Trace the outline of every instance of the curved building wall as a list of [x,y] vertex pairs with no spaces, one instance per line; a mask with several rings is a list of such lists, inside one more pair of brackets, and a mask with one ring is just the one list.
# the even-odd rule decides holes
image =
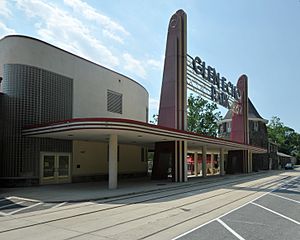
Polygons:
[[[42,152],[57,152],[73,154],[74,163],[77,159],[76,150],[72,141],[66,140],[30,138],[22,136],[22,129],[27,126],[52,122],[73,118],[105,117],[124,118],[147,122],[148,112],[148,93],[141,85],[129,78],[41,41],[23,36],[9,36],[0,40],[0,75],[3,79],[2,84],[2,93],[0,101],[0,109],[1,113],[0,120],[0,144],[4,147],[0,148],[0,184],[12,185],[37,184],[40,180],[40,157]],[[139,172],[144,170],[145,163],[140,163],[139,158],[140,146],[134,152],[137,163],[131,169],[128,164],[124,167],[120,164],[121,172],[132,171]],[[83,169],[73,169],[75,175],[80,176],[82,170],[86,174],[93,174],[86,163],[82,163]],[[90,158],[91,166],[98,163]]]
[[[59,74],[67,77],[73,79],[73,118],[96,117],[110,117],[131,119],[146,122],[148,117],[148,94],[144,87],[131,79],[113,71],[79,57],[41,41],[32,38],[21,36],[10,36],[3,38],[0,42],[0,76],[3,76],[3,64],[22,64],[35,67]],[[113,111],[108,111],[108,90],[114,93],[121,95],[122,99],[122,110],[120,114]]]

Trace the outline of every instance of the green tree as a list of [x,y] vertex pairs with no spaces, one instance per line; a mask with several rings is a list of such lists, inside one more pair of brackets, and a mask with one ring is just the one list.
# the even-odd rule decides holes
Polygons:
[[267,124],[268,135],[271,140],[279,145],[279,151],[297,157],[297,159],[300,159],[300,134],[298,133],[293,129],[284,125],[283,122],[281,122],[279,117],[273,116],[268,125]]
[[300,159],[300,135],[299,133],[295,133],[297,134],[294,137],[294,142],[293,146],[291,150],[291,155],[295,156],[299,161]]
[[157,125],[158,123],[158,114],[154,114],[153,113],[152,118],[150,121],[151,124]]
[[215,111],[218,109],[217,104],[213,103],[209,103],[208,101],[204,99],[199,96],[195,97],[191,94],[188,99],[188,111],[187,115],[188,127],[188,131],[194,132],[202,134],[209,136],[217,136],[218,128],[218,124],[217,124],[221,119],[221,112],[219,111]]
[[281,122],[279,117],[273,116],[271,120],[270,120],[268,125],[267,126],[268,135],[270,139],[274,142],[276,142],[280,146],[284,144],[285,138],[285,127],[283,123]]

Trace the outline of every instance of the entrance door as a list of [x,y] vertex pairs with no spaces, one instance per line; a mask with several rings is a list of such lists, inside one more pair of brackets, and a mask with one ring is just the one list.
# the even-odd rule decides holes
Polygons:
[[66,183],[70,182],[70,154],[66,153],[41,153],[41,172],[40,177],[41,175],[40,182],[42,184],[49,184]]

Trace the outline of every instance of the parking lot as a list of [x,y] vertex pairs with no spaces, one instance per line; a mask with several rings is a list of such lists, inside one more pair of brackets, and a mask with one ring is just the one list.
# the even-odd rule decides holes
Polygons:
[[42,210],[44,209],[55,208],[63,206],[69,203],[65,202],[59,203],[45,203],[41,201],[33,199],[23,198],[22,197],[10,196],[12,197],[0,198],[0,217],[3,216],[7,216],[12,215],[29,212]]
[[[140,192],[131,192],[140,185],[127,185],[115,192],[103,189],[96,192],[99,197],[95,198],[94,185],[90,184],[51,186],[12,190],[0,199],[0,239],[47,239],[51,238],[60,239],[129,239],[152,239],[182,239],[298,239],[300,234],[300,172],[297,170],[268,172],[249,175],[234,175],[221,178],[201,179],[191,179],[190,183],[180,184],[167,183],[163,184],[144,182]],[[62,201],[57,202],[60,192],[68,193],[60,196]],[[81,200],[84,195],[87,200]],[[65,195],[70,197],[68,202]]]
[[221,216],[191,230],[173,239],[187,240],[190,239],[208,239],[212,240],[219,239],[284,239],[299,239],[300,233],[300,178],[298,177],[293,179],[279,188],[260,197],[248,203]]

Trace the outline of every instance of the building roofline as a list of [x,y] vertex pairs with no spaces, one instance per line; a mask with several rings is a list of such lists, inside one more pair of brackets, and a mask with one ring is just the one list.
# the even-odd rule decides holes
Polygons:
[[109,71],[113,72],[130,80],[135,83],[136,83],[142,87],[147,93],[149,95],[148,91],[147,90],[143,85],[131,78],[114,70],[108,68],[92,61],[85,58],[77,55],[61,48],[51,44],[45,41],[30,36],[15,34],[11,35],[7,35],[0,39],[0,42],[5,39],[8,38],[13,38],[15,37],[20,38],[24,38],[39,42],[64,52],[80,59],[97,66],[105,69]]
[[[268,122],[268,120],[264,119],[258,112],[254,105],[249,97],[248,98],[248,119],[250,120],[254,120],[259,121],[259,119],[265,123],[267,124]],[[232,110],[228,110],[226,114],[225,115],[222,120],[227,120],[232,118]]]
[[[268,120],[261,118],[248,118],[248,120],[254,121],[258,121],[262,122],[266,124],[268,123]],[[233,119],[223,119],[219,121],[218,120],[218,124],[229,122],[233,121],[231,120]]]
[[292,158],[292,156],[281,152],[277,152],[278,157],[279,156],[284,157]]
[[51,122],[44,124],[34,125],[30,126],[26,126],[23,130],[23,134],[29,136],[38,134],[38,133],[46,130],[51,132],[51,129],[61,128],[62,126],[72,127],[75,125],[90,126],[88,125],[102,124],[109,125],[109,123],[128,124],[136,126],[144,127],[152,131],[156,130],[157,131],[167,131],[174,134],[178,134],[181,136],[188,136],[202,139],[211,142],[217,142],[222,143],[226,145],[233,145],[246,146],[255,149],[259,151],[265,151],[265,149],[247,144],[245,144],[238,142],[225,139],[207,136],[200,134],[171,128],[157,125],[151,124],[144,122],[129,119],[115,118],[74,118],[55,122]]

